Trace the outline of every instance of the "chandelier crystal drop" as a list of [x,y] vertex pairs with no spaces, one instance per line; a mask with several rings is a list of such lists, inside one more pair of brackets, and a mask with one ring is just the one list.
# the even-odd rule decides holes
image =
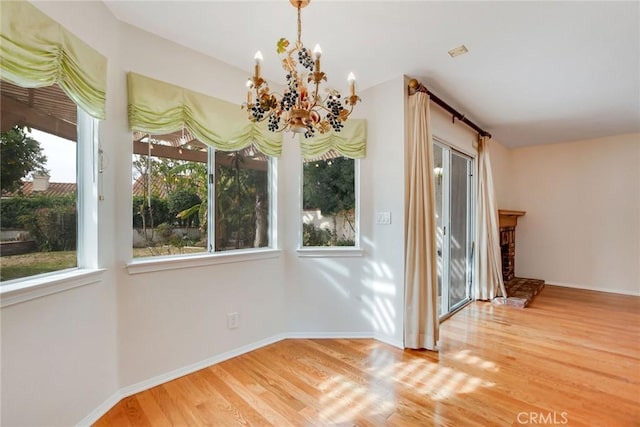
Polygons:
[[330,131],[340,132],[356,104],[360,100],[355,91],[355,77],[353,73],[349,73],[348,80],[351,95],[344,97],[336,90],[326,88],[324,94],[320,93],[320,83],[328,81],[325,73],[321,71],[320,62],[322,52],[319,45],[315,46],[312,53],[301,42],[301,9],[309,4],[310,0],[289,0],[297,10],[297,42],[291,47],[286,37],[277,41],[277,53],[283,56],[282,63],[285,73],[286,84],[283,95],[270,91],[267,83],[261,76],[262,53],[258,51],[255,55],[255,75],[247,80],[248,95],[246,105],[249,120],[253,122],[268,120],[268,129],[273,132],[289,131],[303,135],[307,138],[314,136],[316,132],[323,134]]

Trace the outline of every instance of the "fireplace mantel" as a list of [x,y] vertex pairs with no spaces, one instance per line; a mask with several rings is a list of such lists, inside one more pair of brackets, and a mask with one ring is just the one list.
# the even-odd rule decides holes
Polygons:
[[526,211],[510,210],[504,210],[500,209],[502,210],[498,210],[499,218],[499,228],[506,227],[514,227],[517,225],[517,221],[518,217],[525,215]]

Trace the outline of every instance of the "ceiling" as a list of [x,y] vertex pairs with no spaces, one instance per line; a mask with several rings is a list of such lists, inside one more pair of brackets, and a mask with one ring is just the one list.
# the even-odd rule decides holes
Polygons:
[[[640,131],[640,2],[522,2],[344,1],[314,0],[302,13],[302,40],[309,49],[319,42],[323,51],[323,67],[333,88],[346,90],[348,72],[355,72],[359,91],[405,74],[417,78],[431,90],[509,147],[586,139]],[[253,54],[260,49],[264,54],[263,75],[279,84],[285,80],[275,48],[280,37],[296,40],[296,11],[287,0],[273,1],[198,1],[104,1],[118,19],[247,71],[248,77],[253,71]],[[446,52],[462,44],[469,48],[467,54],[452,59]]]

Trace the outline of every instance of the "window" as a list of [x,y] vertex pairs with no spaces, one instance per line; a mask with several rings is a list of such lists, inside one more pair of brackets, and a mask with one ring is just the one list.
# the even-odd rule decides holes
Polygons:
[[94,191],[96,178],[94,157],[96,145],[95,120],[75,105],[57,85],[34,89],[21,88],[2,80],[2,138],[1,168],[2,199],[0,216],[2,237],[0,272],[1,282],[74,268],[96,267],[95,237],[96,229],[95,222],[83,220],[98,208]]
[[190,138],[188,142],[181,133],[177,133],[156,137],[135,133],[134,138],[132,170],[133,186],[133,258],[165,255],[204,252],[208,246],[206,211],[208,193],[207,178],[207,153],[205,145]]
[[252,146],[241,150],[228,152],[218,151],[204,144],[186,130],[164,135],[151,136],[134,132],[132,172],[133,202],[133,258],[177,255],[270,247],[270,169],[271,161]]
[[340,246],[353,247],[358,246],[357,214],[357,187],[356,182],[357,161],[343,156],[333,151],[329,151],[321,158],[303,161],[302,216],[302,247]]
[[269,206],[270,202],[269,191],[269,162],[268,157],[261,154],[252,148],[230,152],[215,151],[215,251],[222,251],[240,249],[265,247],[269,246]]

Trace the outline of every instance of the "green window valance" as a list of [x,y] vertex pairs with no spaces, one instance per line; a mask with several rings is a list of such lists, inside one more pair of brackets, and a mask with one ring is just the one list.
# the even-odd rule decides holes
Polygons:
[[344,123],[344,127],[338,134],[332,131],[325,134],[317,134],[311,138],[300,138],[302,156],[306,159],[311,159],[319,157],[328,151],[333,150],[348,158],[357,159],[364,158],[366,154],[366,120],[362,119],[349,119]]
[[235,104],[133,73],[128,73],[128,107],[129,125],[132,130],[156,134],[165,134],[186,128],[202,142],[224,151],[235,151],[253,144],[263,153],[270,156],[280,156],[282,149],[282,134],[269,132],[265,123],[254,123],[248,120],[246,111],[241,110],[240,105]]
[[1,78],[16,85],[29,88],[43,87],[58,84],[62,89],[75,103],[92,116],[99,119],[105,119],[106,81],[107,61],[105,57],[68,31],[55,21],[26,1],[0,1],[0,42],[0,68]]

